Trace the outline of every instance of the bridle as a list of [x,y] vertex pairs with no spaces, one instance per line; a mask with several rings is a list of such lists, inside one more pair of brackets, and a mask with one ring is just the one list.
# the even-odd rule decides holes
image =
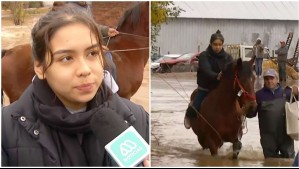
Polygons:
[[241,97],[241,99],[244,103],[246,100],[255,101],[256,99],[256,98],[255,94],[252,94],[245,90],[243,86],[240,82],[239,78],[238,77],[238,72],[239,71],[235,70],[234,86],[234,89],[236,89],[236,84],[240,89],[238,93],[237,92],[238,97]]

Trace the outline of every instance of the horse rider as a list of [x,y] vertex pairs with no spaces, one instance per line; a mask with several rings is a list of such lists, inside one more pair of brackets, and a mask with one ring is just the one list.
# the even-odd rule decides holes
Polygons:
[[197,81],[198,87],[198,92],[194,99],[194,101],[190,103],[186,111],[184,120],[184,124],[186,129],[190,129],[191,125],[190,124],[190,118],[197,118],[197,112],[200,110],[201,104],[204,99],[208,94],[212,90],[216,88],[222,76],[222,72],[225,68],[227,64],[233,61],[232,56],[225,52],[223,47],[224,41],[224,37],[218,29],[217,32],[211,35],[210,43],[206,50],[201,53],[197,56],[198,60]]

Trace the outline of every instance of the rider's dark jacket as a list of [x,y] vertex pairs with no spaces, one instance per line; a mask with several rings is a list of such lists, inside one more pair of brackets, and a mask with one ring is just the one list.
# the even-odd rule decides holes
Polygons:
[[218,79],[217,81],[217,76],[220,72],[224,70],[226,66],[227,65],[233,61],[233,60],[232,56],[225,52],[223,48],[219,54],[214,53],[210,45],[209,46],[209,47],[197,57],[198,59],[197,81],[198,86],[210,90],[215,89],[219,83]]

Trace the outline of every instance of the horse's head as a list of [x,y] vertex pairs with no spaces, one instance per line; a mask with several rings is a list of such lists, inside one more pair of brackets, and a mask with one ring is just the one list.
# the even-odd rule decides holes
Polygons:
[[149,2],[141,2],[139,3],[133,7],[127,10],[123,16],[120,20],[117,27],[118,30],[125,33],[129,33],[137,35],[149,37]]
[[255,81],[255,77],[253,73],[253,64],[255,59],[255,55],[250,61],[243,61],[240,57],[237,61],[234,68],[234,90],[236,94],[239,98],[239,103],[242,108],[244,114],[245,114],[250,111],[255,110],[257,106],[255,94],[254,85]]

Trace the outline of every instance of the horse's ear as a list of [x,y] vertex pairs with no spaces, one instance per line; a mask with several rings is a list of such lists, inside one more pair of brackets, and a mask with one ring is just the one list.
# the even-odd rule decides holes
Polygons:
[[254,55],[249,62],[252,66],[256,58],[256,55]]
[[242,69],[242,59],[240,57],[237,61],[237,68],[238,70]]

